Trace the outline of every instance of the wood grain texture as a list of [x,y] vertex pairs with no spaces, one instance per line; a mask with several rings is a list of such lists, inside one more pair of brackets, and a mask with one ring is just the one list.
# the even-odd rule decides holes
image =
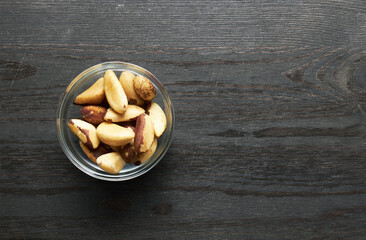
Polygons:
[[[366,6],[363,0],[311,1],[154,1],[147,1],[56,1],[1,1],[0,6],[0,142],[0,239],[185,239],[363,239],[366,235]],[[111,60],[131,62],[150,70],[165,85],[175,107],[176,124],[173,142],[165,158],[149,173],[128,182],[112,183],[96,180],[83,174],[68,161],[57,141],[55,116],[59,98],[71,80],[83,70],[98,63]]]

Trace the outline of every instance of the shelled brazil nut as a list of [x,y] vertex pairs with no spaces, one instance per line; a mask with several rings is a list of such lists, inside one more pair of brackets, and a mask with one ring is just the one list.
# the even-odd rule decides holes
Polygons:
[[100,78],[91,86],[75,98],[74,104],[82,105],[81,112],[82,119],[70,119],[68,125],[70,129],[80,140],[80,146],[85,154],[92,162],[97,163],[100,168],[111,174],[117,174],[122,170],[126,163],[131,164],[139,165],[145,162],[155,153],[158,143],[157,139],[162,135],[165,130],[167,122],[165,113],[159,105],[152,101],[156,95],[156,91],[154,85],[146,78],[127,71],[122,72],[118,80],[115,73],[111,70],[107,70],[102,78]]

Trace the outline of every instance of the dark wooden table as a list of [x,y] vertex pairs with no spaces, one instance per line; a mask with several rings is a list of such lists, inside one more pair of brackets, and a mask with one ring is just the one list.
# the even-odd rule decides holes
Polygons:
[[[265,239],[366,239],[366,2],[362,0],[302,1],[286,0],[278,1],[30,1],[3,0],[0,4],[0,128],[0,239]],[[131,62],[152,71],[167,88],[176,111],[176,124],[173,142],[165,158],[151,171],[135,180],[113,183],[93,179],[75,168],[60,149],[56,134],[56,110],[60,96],[74,77],[89,66],[112,60]]]

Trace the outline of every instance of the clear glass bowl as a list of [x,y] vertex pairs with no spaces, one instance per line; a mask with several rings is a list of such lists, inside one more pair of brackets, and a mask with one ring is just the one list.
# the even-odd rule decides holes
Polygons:
[[[57,120],[58,140],[64,152],[70,161],[78,168],[85,173],[97,179],[112,181],[122,181],[131,179],[139,176],[145,173],[154,167],[163,157],[169,148],[172,138],[175,121],[174,110],[170,99],[165,89],[158,79],[152,73],[141,67],[133,64],[122,62],[105,62],[89,68],[81,73],[72,81],[63,94],[59,103],[57,113]],[[81,118],[80,110],[81,106],[73,104],[75,97],[89,87],[97,80],[104,75],[106,70],[112,70],[116,73],[117,77],[124,71],[130,71],[136,75],[140,75],[149,79],[155,87],[157,94],[153,101],[160,105],[165,112],[167,119],[167,126],[165,131],[162,136],[158,139],[158,146],[153,156],[146,162],[138,166],[131,164],[126,164],[124,168],[116,175],[110,174],[104,171],[95,163],[88,159],[80,147],[78,138],[70,131],[67,122],[72,118]]]

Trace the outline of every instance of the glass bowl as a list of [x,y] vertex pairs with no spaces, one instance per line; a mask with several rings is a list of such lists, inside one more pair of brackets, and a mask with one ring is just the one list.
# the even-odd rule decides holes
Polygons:
[[[170,99],[165,89],[158,79],[152,73],[141,67],[133,64],[122,62],[106,62],[94,66],[87,69],[81,73],[71,82],[62,96],[58,106],[57,115],[57,130],[59,142],[64,152],[70,161],[78,168],[85,173],[95,178],[110,181],[122,181],[131,179],[139,176],[145,173],[154,167],[163,157],[169,148],[172,138],[175,121],[174,110]],[[68,126],[69,119],[74,118],[81,118],[80,110],[81,106],[73,104],[75,97],[89,87],[102,76],[108,70],[113,70],[118,78],[122,71],[129,71],[136,75],[140,75],[150,79],[156,90],[156,96],[153,101],[160,105],[166,114],[167,120],[167,124],[166,129],[162,136],[158,138],[158,146],[152,157],[144,163],[138,166],[131,164],[126,164],[124,168],[116,175],[110,174],[101,169],[97,164],[88,159],[80,147],[79,140],[70,130]]]

